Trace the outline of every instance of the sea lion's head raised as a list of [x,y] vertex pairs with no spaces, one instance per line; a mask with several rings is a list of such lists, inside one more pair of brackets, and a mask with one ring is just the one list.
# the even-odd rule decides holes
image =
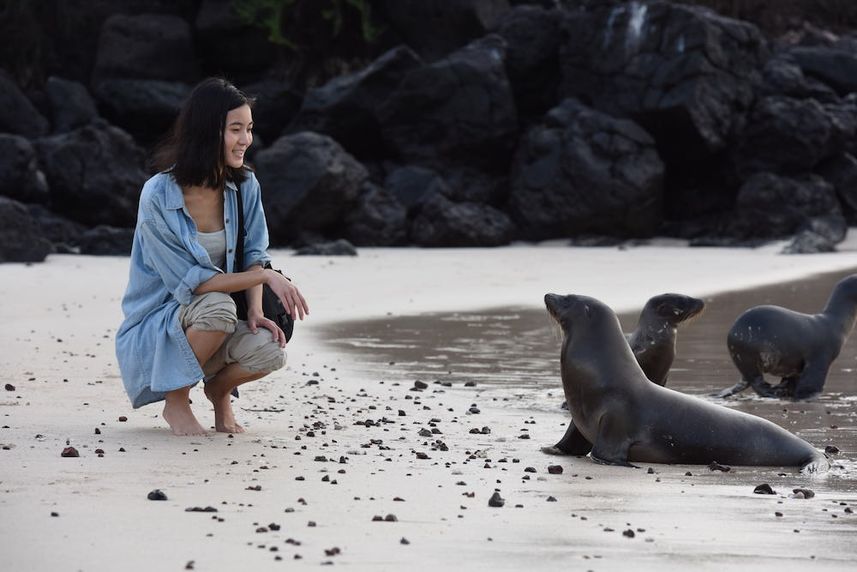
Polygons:
[[673,326],[692,318],[696,316],[702,312],[704,308],[704,301],[700,299],[680,294],[671,293],[667,293],[650,298],[646,304],[643,311],[643,315],[666,323]]
[[622,333],[618,328],[618,320],[615,314],[608,306],[596,299],[580,295],[560,295],[549,293],[544,298],[546,307],[549,314],[562,328],[566,336],[571,337],[573,333],[584,328],[588,330],[593,328],[600,329],[604,327],[615,328]]

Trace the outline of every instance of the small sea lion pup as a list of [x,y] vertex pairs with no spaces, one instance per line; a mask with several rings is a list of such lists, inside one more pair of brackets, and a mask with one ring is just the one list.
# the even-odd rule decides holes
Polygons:
[[636,329],[626,337],[637,361],[648,379],[661,386],[665,386],[671,366],[675,357],[675,348],[678,325],[698,315],[704,308],[703,300],[679,294],[667,293],[650,298],[642,310]]
[[[548,312],[560,325],[564,333],[561,357],[561,371],[563,387],[573,418],[578,436],[592,444],[591,457],[598,462],[628,466],[632,462],[692,464],[724,463],[738,465],[773,466],[801,466],[806,473],[830,468],[826,458],[809,444],[767,420],[710,403],[652,383],[646,377],[634,357],[622,333],[618,318],[610,308],[596,299],[583,296],[546,294],[545,301]],[[544,449],[549,453],[568,454],[565,436],[555,447]]]
[[[741,380],[734,386],[719,393],[717,397],[726,397],[740,392],[750,386],[762,397],[790,397],[796,399],[806,399],[817,395],[822,391],[830,366],[838,355],[854,325],[857,314],[857,273],[838,281],[822,313],[809,315],[772,305],[757,306],[748,310],[738,317],[727,336],[727,344],[731,357],[741,376]],[[765,373],[780,377],[782,382],[773,387],[764,380]]]

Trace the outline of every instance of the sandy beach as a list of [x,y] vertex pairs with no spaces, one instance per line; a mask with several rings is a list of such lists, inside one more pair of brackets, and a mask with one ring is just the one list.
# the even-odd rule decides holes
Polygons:
[[[11,571],[275,570],[331,564],[353,570],[687,570],[845,570],[857,558],[857,499],[855,451],[844,447],[829,475],[809,478],[792,469],[737,467],[725,474],[703,467],[648,465],[635,469],[597,465],[587,458],[545,456],[538,448],[558,441],[568,421],[567,412],[518,397],[535,391],[478,381],[471,387],[460,373],[447,386],[425,376],[426,388],[415,391],[413,370],[395,363],[395,327],[386,340],[377,323],[442,313],[540,309],[545,292],[588,294],[600,298],[619,312],[636,312],[651,295],[669,291],[704,297],[793,281],[819,274],[857,269],[857,230],[853,229],[836,254],[781,256],[782,242],[755,249],[689,248],[674,240],[624,248],[573,248],[557,243],[486,249],[361,249],[358,258],[295,257],[288,251],[274,251],[275,262],[300,285],[310,304],[310,319],[297,325],[287,368],[247,387],[233,406],[246,434],[182,438],[171,436],[156,404],[132,411],[123,390],[112,347],[128,270],[127,258],[51,255],[43,265],[1,265],[0,402],[0,568]],[[782,424],[823,449],[830,402],[823,401],[760,407],[758,413]],[[855,355],[850,347],[838,359],[836,426],[855,429],[857,414]],[[330,339],[334,329],[347,322],[351,347],[360,345],[360,323],[370,324],[379,359],[373,366],[371,346],[357,355]],[[214,420],[199,387],[191,392],[198,417],[206,427]],[[683,379],[705,375],[703,361],[681,362]],[[814,417],[822,428],[791,424],[789,415]],[[814,490],[813,499],[788,498],[797,486]],[[775,495],[753,495],[753,487],[767,481]],[[502,509],[487,506],[496,489],[506,501]],[[146,499],[154,488],[165,492],[165,502]],[[410,361],[419,362],[420,343],[411,343]],[[80,457],[62,458],[65,446],[76,447]],[[739,406],[753,409],[759,400],[747,398]],[[562,466],[562,474],[549,474],[548,465]],[[544,376],[554,375],[556,364],[547,364]]]

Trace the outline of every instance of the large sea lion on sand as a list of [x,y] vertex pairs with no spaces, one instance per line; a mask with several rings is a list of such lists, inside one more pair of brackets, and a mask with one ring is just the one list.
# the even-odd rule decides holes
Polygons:
[[[634,356],[648,379],[660,386],[665,386],[671,366],[674,360],[677,331],[679,324],[698,315],[704,308],[703,300],[679,294],[667,293],[650,298],[642,309],[636,329],[626,336]],[[586,455],[591,449],[591,444],[576,431],[573,420],[565,435],[564,441],[567,454]],[[563,408],[567,408],[567,402],[563,402]]]
[[[740,392],[750,386],[762,397],[788,397],[802,399],[813,397],[822,391],[831,364],[839,354],[853,327],[857,313],[857,275],[851,275],[838,282],[822,312],[818,314],[808,315],[777,306],[767,305],[751,308],[738,317],[728,334],[727,343],[732,360],[741,374],[741,380],[734,386],[719,393],[720,398]],[[782,382],[775,387],[764,381],[765,372],[780,377]]]
[[[594,460],[608,464],[629,465],[633,462],[695,464],[724,463],[738,465],[776,466],[799,466],[810,472],[829,467],[826,458],[809,444],[767,420],[710,403],[651,383],[637,363],[622,333],[618,319],[612,310],[600,301],[584,296],[546,294],[545,301],[548,311],[564,331],[561,359],[561,370],[563,387],[579,436],[592,444],[591,454]],[[567,452],[564,438],[550,452]]]

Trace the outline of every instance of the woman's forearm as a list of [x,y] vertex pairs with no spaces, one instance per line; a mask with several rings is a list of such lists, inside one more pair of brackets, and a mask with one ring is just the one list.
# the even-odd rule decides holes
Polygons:
[[[210,292],[221,292],[230,293],[249,289],[267,282],[269,278],[266,270],[258,266],[255,266],[243,272],[219,274],[202,283],[194,290],[193,294],[198,295]],[[261,288],[259,290],[261,294]]]

